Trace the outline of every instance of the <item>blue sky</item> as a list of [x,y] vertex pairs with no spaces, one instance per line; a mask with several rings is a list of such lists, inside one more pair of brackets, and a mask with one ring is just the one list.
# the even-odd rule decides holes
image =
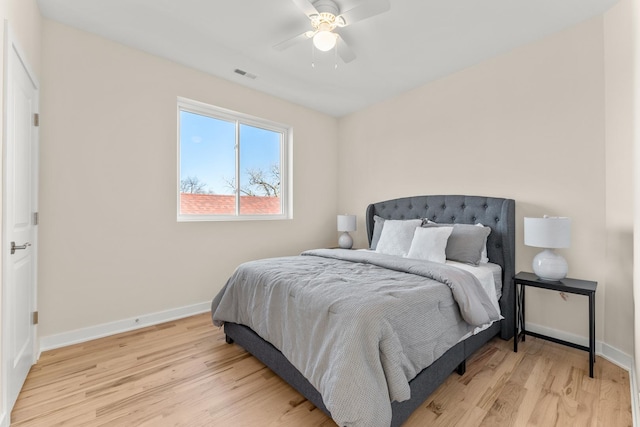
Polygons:
[[[185,111],[180,111],[180,179],[196,176],[200,181],[207,184],[206,191],[212,191],[216,194],[233,194],[226,182],[235,177],[235,124],[233,123]],[[268,171],[273,164],[280,164],[280,133],[245,125],[240,125],[240,153],[241,187],[246,183],[245,170],[253,168]]]

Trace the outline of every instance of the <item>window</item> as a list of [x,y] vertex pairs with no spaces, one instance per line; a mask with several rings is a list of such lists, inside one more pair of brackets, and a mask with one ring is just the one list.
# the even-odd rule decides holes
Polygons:
[[288,156],[291,134],[287,126],[182,98],[178,98],[178,221],[267,219],[284,219],[290,217],[288,174],[290,166]]

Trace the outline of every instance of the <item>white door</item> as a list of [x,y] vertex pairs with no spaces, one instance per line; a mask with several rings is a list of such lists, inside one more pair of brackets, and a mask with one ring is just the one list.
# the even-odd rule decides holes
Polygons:
[[36,114],[38,110],[38,86],[8,32],[4,33],[7,41],[5,48],[5,115],[3,225],[3,284],[2,313],[4,376],[6,409],[10,412],[36,356],[34,313],[36,301],[36,237],[37,187],[38,134]]

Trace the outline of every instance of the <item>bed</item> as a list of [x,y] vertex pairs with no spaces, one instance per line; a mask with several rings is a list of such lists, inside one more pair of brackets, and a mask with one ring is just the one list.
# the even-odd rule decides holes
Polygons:
[[[486,254],[491,263],[501,267],[499,308],[502,319],[494,322],[484,329],[471,334],[467,334],[441,352],[433,352],[438,356],[415,375],[411,372],[408,377],[407,393],[399,393],[405,397],[389,402],[389,395],[394,396],[392,380],[388,380],[390,385],[386,404],[390,407],[389,414],[377,415],[369,420],[337,421],[340,425],[372,425],[371,419],[384,420],[381,425],[400,426],[423,401],[450,375],[455,371],[460,375],[464,375],[466,359],[496,335],[506,340],[514,336],[514,292],[512,279],[515,273],[515,200],[501,198],[453,195],[435,196],[428,195],[389,200],[369,205],[366,212],[367,233],[370,246],[379,236],[374,235],[381,230],[375,225],[382,219],[397,222],[415,219],[441,224],[481,224],[492,229],[486,240]],[[327,393],[323,396],[307,377],[316,384],[325,373],[310,375],[306,366],[304,370],[291,350],[284,350],[283,337],[275,337],[271,340],[276,346],[264,339],[248,326],[216,314],[221,305],[221,299],[226,298],[231,291],[225,292],[226,286],[212,302],[212,317],[217,325],[223,324],[228,343],[237,343],[260,360],[321,410],[336,420],[335,399],[329,398],[335,413],[329,410],[325,404]],[[305,253],[295,261],[301,265],[320,257],[334,257],[328,250]],[[368,263],[369,255],[346,250],[358,267]],[[284,329],[294,329],[289,323],[281,320]],[[460,286],[449,286],[453,294],[459,292]],[[431,263],[425,264],[436,270],[437,275],[442,275],[441,271]],[[308,279],[301,276],[294,281],[307,283]],[[339,331],[327,329],[333,339]],[[260,324],[267,319],[261,319],[253,329],[260,330]],[[340,344],[351,351],[352,346],[348,340],[348,344]],[[314,344],[319,339],[315,331],[312,340]],[[318,352],[317,348],[309,351],[314,357]],[[298,301],[304,301],[303,296],[295,295]],[[394,270],[396,261],[388,261]],[[305,347],[306,343],[298,342],[298,346]],[[302,375],[301,370],[307,372],[308,376]],[[340,415],[339,420],[347,419]],[[390,354],[396,354],[395,348]],[[289,354],[289,360],[283,353]],[[329,262],[323,258],[322,263]],[[403,367],[406,372],[411,370]],[[345,325],[344,330],[350,329]]]

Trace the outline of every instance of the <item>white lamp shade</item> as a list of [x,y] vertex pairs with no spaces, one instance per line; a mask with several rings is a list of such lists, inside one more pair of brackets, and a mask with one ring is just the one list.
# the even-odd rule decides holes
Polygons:
[[357,223],[357,217],[354,215],[337,215],[337,231],[348,232],[356,231]]
[[571,222],[570,218],[564,217],[554,217],[534,218],[524,217],[524,245],[543,248],[566,248],[570,247],[570,234]]

